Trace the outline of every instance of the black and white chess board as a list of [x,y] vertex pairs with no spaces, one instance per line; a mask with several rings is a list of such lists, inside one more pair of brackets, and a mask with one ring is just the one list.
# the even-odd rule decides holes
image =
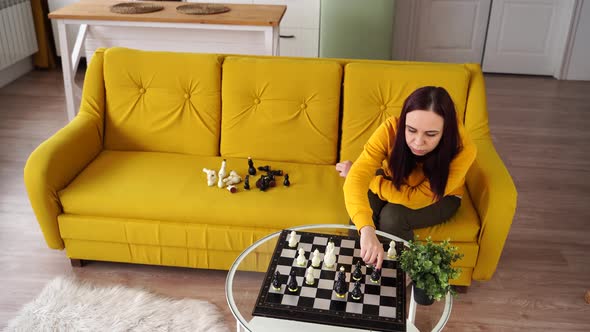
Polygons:
[[[301,321],[338,326],[385,331],[406,331],[406,301],[405,274],[399,267],[396,259],[384,258],[380,281],[376,284],[370,280],[372,269],[365,265],[360,257],[360,242],[351,237],[303,232],[297,232],[298,245],[293,248],[289,247],[288,238],[290,231],[284,229],[280,235],[252,315]],[[350,294],[355,285],[351,275],[357,261],[361,261],[363,274],[361,281],[362,299],[355,301]],[[311,265],[312,252],[317,248],[322,255],[322,263],[314,272],[315,279],[313,285],[306,284],[304,278],[307,267]],[[349,290],[344,298],[337,297],[333,289],[339,267],[344,267]],[[323,257],[329,238],[335,243],[336,264],[331,268],[324,266]],[[293,294],[286,289],[290,271],[295,271],[298,288]],[[304,267],[296,264],[297,250],[302,247],[308,260]],[[275,290],[271,284],[275,271],[280,271],[281,290]],[[403,251],[403,243],[395,242],[398,255]],[[383,245],[386,252],[389,247],[389,241]]]

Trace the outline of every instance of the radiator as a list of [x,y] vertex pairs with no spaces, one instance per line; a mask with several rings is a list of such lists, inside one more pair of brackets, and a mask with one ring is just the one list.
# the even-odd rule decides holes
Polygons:
[[12,65],[37,52],[38,48],[35,32],[30,0],[0,0],[0,70]]

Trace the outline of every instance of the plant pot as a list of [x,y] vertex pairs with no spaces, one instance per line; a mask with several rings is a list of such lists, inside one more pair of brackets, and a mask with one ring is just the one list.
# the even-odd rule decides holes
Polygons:
[[417,304],[424,305],[431,305],[434,303],[434,299],[430,299],[425,290],[421,288],[416,287],[415,284],[412,284],[414,295],[414,299]]

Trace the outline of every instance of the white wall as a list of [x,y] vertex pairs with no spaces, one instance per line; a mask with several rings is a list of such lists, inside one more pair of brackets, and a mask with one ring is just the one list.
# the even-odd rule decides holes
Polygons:
[[572,55],[571,56],[566,76],[566,80],[590,80],[590,1],[582,0],[582,6],[573,43]]

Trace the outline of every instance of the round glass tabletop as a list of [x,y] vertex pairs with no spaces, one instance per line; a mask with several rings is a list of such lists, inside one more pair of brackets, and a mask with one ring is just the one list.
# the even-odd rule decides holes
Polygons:
[[[265,272],[252,272],[253,269],[260,271],[266,271],[271,259],[274,248],[281,232],[275,232],[257,241],[240,254],[229,270],[226,280],[226,297],[230,310],[236,319],[237,331],[268,332],[311,331],[326,332],[336,331],[341,332],[368,331],[350,328],[282,319],[254,316],[252,314],[266,274]],[[448,321],[452,307],[452,296],[448,293],[446,298],[429,306],[419,306],[413,300],[413,291],[408,277],[406,275],[406,311],[408,315],[406,323],[407,331],[441,331]],[[321,224],[319,225],[307,225],[288,228],[297,232],[309,232],[330,235],[343,235],[356,234],[356,228],[351,226],[332,224]],[[377,230],[380,240],[388,242],[392,240],[406,244],[407,242],[392,235]]]

